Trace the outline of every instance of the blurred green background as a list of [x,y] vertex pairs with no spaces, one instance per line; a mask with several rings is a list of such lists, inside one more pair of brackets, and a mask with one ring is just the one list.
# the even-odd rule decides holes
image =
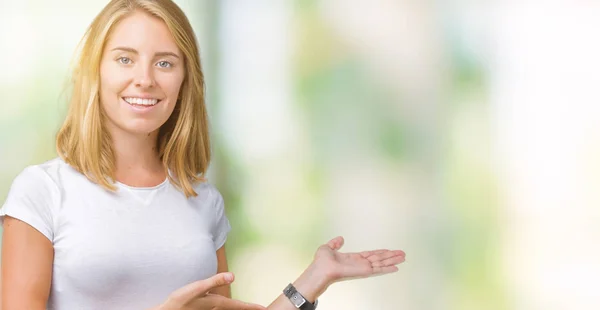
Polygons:
[[[596,106],[600,43],[597,37],[599,5],[592,2],[580,4],[508,1],[316,0],[182,1],[176,1],[188,15],[198,36],[205,71],[215,159],[209,171],[209,179],[222,192],[233,228],[227,243],[231,269],[238,276],[232,290],[236,298],[268,305],[309,263],[316,248],[337,234],[346,237],[345,252],[388,247],[407,251],[407,260],[394,275],[334,284],[322,297],[319,308],[352,310],[445,309],[467,310],[522,309],[599,309],[600,295],[591,283],[600,270],[599,193],[600,109]],[[108,1],[92,0],[0,1],[0,95],[0,203],[4,200],[14,177],[27,166],[55,158],[54,137],[66,111],[64,89],[70,58],[86,27]]]

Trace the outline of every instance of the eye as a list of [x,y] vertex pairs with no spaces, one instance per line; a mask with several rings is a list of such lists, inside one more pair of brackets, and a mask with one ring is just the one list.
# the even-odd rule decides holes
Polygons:
[[130,58],[126,57],[121,57],[116,60],[119,62],[119,63],[127,65],[127,64],[131,64],[132,60]]
[[162,68],[168,68],[172,67],[172,64],[170,62],[166,61],[161,61],[157,63],[158,66]]

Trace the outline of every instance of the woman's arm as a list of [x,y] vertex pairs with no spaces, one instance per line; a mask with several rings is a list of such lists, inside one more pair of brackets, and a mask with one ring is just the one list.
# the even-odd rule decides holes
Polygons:
[[[393,251],[384,249],[357,253],[342,253],[338,251],[344,245],[344,238],[337,237],[319,247],[311,264],[293,284],[297,291],[302,294],[307,301],[314,303],[316,299],[324,293],[331,284],[341,281],[368,277],[390,273],[398,271],[396,265],[405,261],[405,253],[399,250]],[[268,306],[268,310],[293,310],[297,308],[282,294]],[[218,273],[227,272],[227,261],[224,246],[217,251],[218,267]],[[231,298],[230,285],[224,285],[217,288],[211,289],[211,293]]]
[[[304,296],[306,300],[314,304],[315,300],[325,292],[329,285],[325,271],[319,270],[317,265],[311,264],[293,284],[296,289]],[[297,309],[290,301],[287,297],[282,294],[268,306],[267,309],[272,310],[293,310]]]
[[[341,237],[336,237],[327,243],[319,247],[311,264],[293,284],[299,293],[303,295],[306,300],[312,303],[321,295],[326,291],[329,286],[336,282],[354,279],[364,278],[391,273],[398,271],[397,265],[405,261],[405,253],[399,250],[393,251],[385,249],[355,253],[342,253],[338,251],[344,245],[344,239]],[[287,297],[282,294],[267,308],[270,310],[293,310],[297,308],[289,301]]]
[[54,254],[51,241],[36,229],[22,221],[5,215],[3,227],[1,265],[1,310],[17,310],[21,309],[42,310],[46,309],[51,283],[53,258]]
[[[217,273],[224,273],[228,271],[228,266],[225,248],[224,244],[220,249],[218,249],[216,253],[217,257]],[[231,289],[230,285],[224,285],[211,290],[211,293],[220,295],[231,299]]]

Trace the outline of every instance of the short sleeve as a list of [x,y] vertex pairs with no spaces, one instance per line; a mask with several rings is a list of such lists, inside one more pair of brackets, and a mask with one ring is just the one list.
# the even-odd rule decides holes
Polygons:
[[213,188],[213,192],[216,215],[212,233],[213,237],[213,241],[216,249],[220,249],[225,243],[227,236],[231,229],[230,224],[225,212],[224,207],[224,203],[222,195],[217,190]]
[[11,185],[8,195],[0,211],[0,224],[4,225],[4,219],[7,215],[20,220],[28,224],[40,232],[51,241],[53,241],[53,214],[52,216],[53,205],[56,201],[56,194],[57,189],[55,184],[45,173],[41,168],[34,166],[30,166],[24,170],[16,177]]

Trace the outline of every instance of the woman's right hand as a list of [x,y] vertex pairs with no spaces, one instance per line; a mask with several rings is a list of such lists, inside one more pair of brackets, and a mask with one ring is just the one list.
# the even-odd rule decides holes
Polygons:
[[154,310],[244,310],[266,310],[267,308],[259,305],[247,303],[229,298],[219,295],[209,293],[212,289],[232,283],[234,279],[233,273],[226,272],[218,274],[210,278],[191,283],[173,292],[163,304],[151,310]]

